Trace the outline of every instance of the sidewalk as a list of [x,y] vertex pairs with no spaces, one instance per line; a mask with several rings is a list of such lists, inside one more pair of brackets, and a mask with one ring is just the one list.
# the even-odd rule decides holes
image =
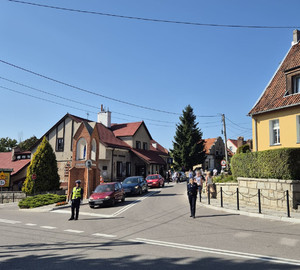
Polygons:
[[300,223],[300,212],[290,209],[290,214],[291,218],[287,217],[287,212],[268,209],[262,207],[260,215],[258,207],[253,207],[242,204],[240,204],[239,209],[241,210],[237,210],[237,205],[233,203],[229,203],[223,200],[223,207],[221,207],[221,203],[220,198],[214,199],[210,199],[210,205],[208,204],[208,200],[206,194],[201,198],[201,204],[197,196],[197,204],[201,206],[216,210],[223,211],[236,214],[268,219],[294,223]]

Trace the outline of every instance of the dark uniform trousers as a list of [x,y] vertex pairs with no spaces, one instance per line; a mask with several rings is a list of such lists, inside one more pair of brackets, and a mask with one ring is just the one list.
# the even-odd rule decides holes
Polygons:
[[79,198],[75,199],[72,199],[71,209],[72,213],[71,215],[71,219],[74,219],[75,216],[75,219],[78,219],[80,204],[81,199]]
[[191,216],[195,217],[193,216],[195,216],[196,208],[196,202],[197,196],[195,195],[189,195],[188,198],[189,198],[190,208]]

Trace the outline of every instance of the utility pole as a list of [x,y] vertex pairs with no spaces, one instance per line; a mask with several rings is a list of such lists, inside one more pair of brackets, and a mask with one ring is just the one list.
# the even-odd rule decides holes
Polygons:
[[224,137],[225,143],[224,141],[225,147],[225,156],[226,164],[226,168],[227,172],[229,167],[227,166],[229,165],[228,162],[228,157],[227,146],[227,142],[226,127],[225,120],[225,116],[223,113],[222,115],[223,129],[224,133]]

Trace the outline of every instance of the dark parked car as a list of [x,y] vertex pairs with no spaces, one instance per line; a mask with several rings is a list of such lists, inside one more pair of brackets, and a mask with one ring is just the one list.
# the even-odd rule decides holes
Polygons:
[[185,173],[181,171],[180,173],[179,171],[179,177],[180,175],[179,180],[181,182],[188,182],[189,180]]
[[122,186],[124,190],[126,195],[129,194],[135,195],[136,194],[140,195],[144,192],[148,192],[148,188],[147,183],[142,176],[134,176],[126,178],[122,183]]
[[103,183],[97,186],[93,193],[90,197],[89,200],[89,204],[91,208],[93,208],[98,205],[99,206],[103,205],[104,204],[114,206],[117,201],[121,201],[124,202],[125,200],[125,193],[123,189],[121,184],[118,182],[111,182],[107,183]]

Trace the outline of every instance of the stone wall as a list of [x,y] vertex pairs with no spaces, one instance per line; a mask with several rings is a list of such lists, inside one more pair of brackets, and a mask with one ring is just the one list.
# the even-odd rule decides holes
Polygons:
[[300,180],[289,180],[271,179],[267,179],[245,178],[239,177],[238,181],[240,196],[240,200],[246,204],[252,206],[258,206],[258,189],[260,189],[261,197],[261,206],[267,208],[281,210],[285,210],[287,206],[286,195],[286,191],[289,190],[289,200],[290,206],[297,210],[297,202],[300,202]]
[[220,192],[222,186],[223,198],[223,202],[232,203],[236,203],[236,192],[238,187],[238,183],[216,183],[216,190],[218,194],[217,195],[217,199],[220,200]]
[[1,193],[0,194],[0,203],[1,203],[18,202],[26,197],[26,194],[22,192],[10,191],[6,191]]

